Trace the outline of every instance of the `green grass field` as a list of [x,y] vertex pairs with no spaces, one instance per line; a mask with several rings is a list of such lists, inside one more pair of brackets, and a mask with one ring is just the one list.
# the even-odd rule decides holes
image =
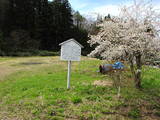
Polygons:
[[[129,71],[124,71],[122,76],[123,80],[122,81],[123,85],[121,89],[121,95],[118,99],[117,94],[117,89],[114,85],[110,84],[113,83],[113,78],[108,75],[102,75],[97,72],[99,64],[104,63],[104,61],[83,57],[81,62],[75,62],[72,64],[71,85],[71,90],[66,90],[67,63],[65,62],[59,61],[59,57],[23,57],[19,58],[0,58],[0,119],[3,120],[160,120],[160,70],[152,68],[145,67],[144,71],[142,84],[143,88],[141,91],[134,88],[133,85],[133,80],[131,79],[131,75]],[[98,81],[99,85],[94,81]]]

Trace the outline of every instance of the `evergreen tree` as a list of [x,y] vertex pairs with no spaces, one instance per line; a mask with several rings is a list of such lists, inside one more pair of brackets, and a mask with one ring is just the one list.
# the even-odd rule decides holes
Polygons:
[[48,0],[40,0],[37,7],[36,23],[36,39],[40,40],[40,49],[44,50],[48,50],[51,49],[50,46],[51,35],[50,32],[51,34],[52,20],[52,16],[51,11],[52,13],[50,6],[48,2]]
[[85,20],[85,19],[78,11],[76,12],[75,12],[73,16],[74,22],[75,25],[79,28],[81,28],[83,24],[83,23]]
[[56,1],[52,2],[53,20],[53,25],[52,23],[54,30],[52,30],[54,36],[53,40],[54,38],[54,49],[58,50],[59,48],[59,43],[60,43],[70,38],[72,33],[71,32],[72,28],[73,28],[72,11],[71,7],[68,1],[69,0],[54,0]]

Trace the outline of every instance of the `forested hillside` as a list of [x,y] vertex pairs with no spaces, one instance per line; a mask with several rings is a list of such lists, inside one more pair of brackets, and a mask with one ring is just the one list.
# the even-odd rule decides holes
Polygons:
[[89,50],[90,49],[88,43],[87,45],[88,37],[88,30],[82,26],[82,22],[84,22],[85,18],[81,16],[78,12],[74,12],[68,0],[53,0],[55,1],[42,0],[0,0],[0,54],[1,56],[12,55],[17,55],[17,53],[22,53],[26,52],[31,53],[35,53],[36,55],[36,51],[42,50],[53,51],[59,51],[59,43],[60,43],[70,38],[74,38],[83,45],[85,46],[84,54],[86,54]]

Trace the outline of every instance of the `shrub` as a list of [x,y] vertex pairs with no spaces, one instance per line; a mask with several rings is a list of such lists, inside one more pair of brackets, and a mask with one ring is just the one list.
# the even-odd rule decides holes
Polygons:
[[12,56],[19,57],[17,56],[23,57],[28,56],[32,56],[32,53],[28,52],[9,52],[11,53],[6,53],[6,56]]
[[21,57],[34,56],[57,56],[60,54],[58,52],[46,51],[32,50],[28,51],[26,51],[14,52],[5,53],[2,51],[0,51],[0,56],[12,56]]
[[41,56],[58,56],[60,54],[58,52],[46,51],[39,51],[38,55]]

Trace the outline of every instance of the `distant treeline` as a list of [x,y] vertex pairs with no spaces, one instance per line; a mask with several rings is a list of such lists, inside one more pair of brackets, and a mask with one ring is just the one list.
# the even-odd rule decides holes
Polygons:
[[90,48],[87,42],[89,38],[88,37],[88,30],[83,27],[82,25],[82,21],[86,18],[83,18],[78,12],[74,13],[72,9],[70,3],[66,0],[55,0],[51,2],[52,1],[44,0],[0,0],[0,55],[16,55],[16,53],[31,52],[31,53],[38,50],[57,51],[59,51],[59,43],[60,43],[70,38],[74,38],[84,46],[86,48],[82,51],[86,54],[90,52]]

